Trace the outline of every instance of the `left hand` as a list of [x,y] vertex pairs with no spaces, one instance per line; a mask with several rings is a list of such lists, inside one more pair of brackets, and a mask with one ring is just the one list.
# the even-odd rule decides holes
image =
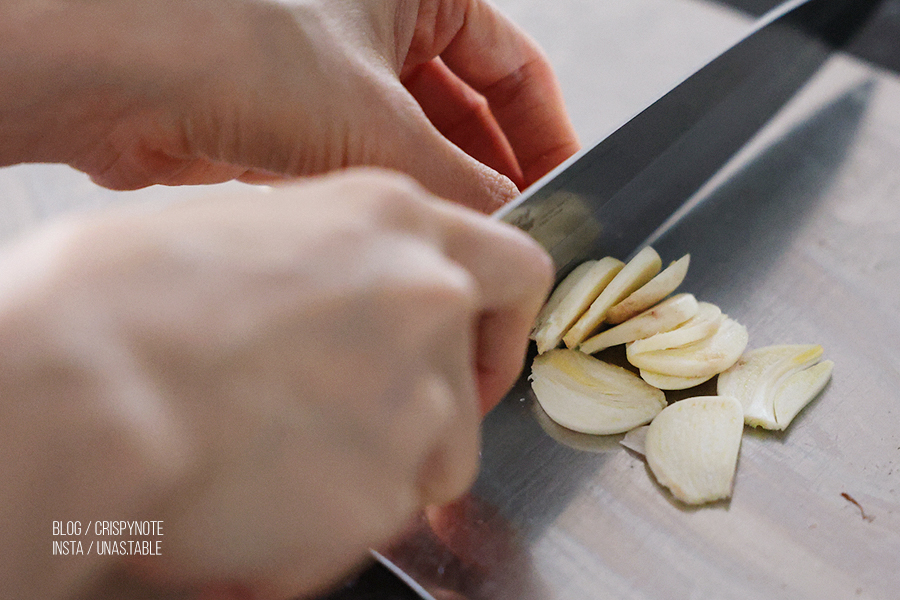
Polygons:
[[0,165],[22,162],[65,162],[91,175],[96,182],[113,189],[132,189],[154,184],[212,183],[236,178],[254,180],[321,173],[352,165],[377,165],[407,173],[438,195],[483,211],[492,211],[572,154],[579,147],[550,64],[534,42],[485,0],[159,0],[108,0],[103,2],[11,0],[0,5],[0,64],[0,126]]

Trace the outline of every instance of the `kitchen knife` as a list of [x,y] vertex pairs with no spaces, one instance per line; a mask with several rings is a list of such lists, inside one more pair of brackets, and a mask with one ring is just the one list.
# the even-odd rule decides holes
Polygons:
[[[559,278],[585,259],[606,255],[628,257],[766,124],[769,119],[811,78],[833,50],[845,44],[881,0],[791,0],[763,16],[745,37],[600,142],[574,156],[493,215],[528,232],[553,256]],[[323,600],[434,600],[416,581],[382,556],[373,553],[377,562],[353,581]]]
[[520,197],[493,215],[519,227],[536,239],[553,257],[560,278],[585,259],[608,255],[626,259],[767,123],[770,118],[810,79],[833,51],[846,43],[874,10],[881,0],[790,0],[763,16],[746,36],[600,142],[573,157],[525,191]]

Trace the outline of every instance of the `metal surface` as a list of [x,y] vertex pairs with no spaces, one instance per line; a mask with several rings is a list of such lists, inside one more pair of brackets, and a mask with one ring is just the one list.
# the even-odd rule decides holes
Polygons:
[[[900,0],[884,0],[879,7],[877,16],[869,24],[860,38],[845,49],[849,53],[885,68],[900,72],[900,46],[897,42],[900,38]],[[777,0],[716,0],[720,3],[736,7],[752,14],[760,15],[778,4]]]
[[745,37],[606,138],[573,158],[523,194],[522,198],[498,211],[497,216],[525,230],[549,251],[562,275],[587,258],[607,255],[627,257],[765,124],[819,68],[833,48],[843,45],[880,1],[792,0],[764,16]]
[[[567,162],[494,216],[523,228],[553,255],[560,277],[583,260],[609,255],[627,258],[713,175],[807,82],[835,48],[844,44],[879,4],[879,0],[849,2],[845,0],[792,0],[764,16],[745,37],[606,138]],[[366,571],[354,584],[352,593],[380,598],[384,592],[365,583],[372,579]],[[489,473],[491,455],[485,455],[485,473],[479,483],[489,486],[495,483]],[[544,419],[547,426],[562,438],[571,435]],[[512,396],[528,393],[528,384],[523,379]],[[507,432],[510,424],[500,420],[496,431]],[[401,560],[409,560],[412,550],[397,553]],[[417,572],[428,571],[428,567],[413,565]],[[513,429],[512,436],[528,432]],[[469,526],[461,522],[463,532]]]
[[455,598],[494,600],[673,599],[762,600],[897,599],[900,593],[900,229],[900,78],[846,55],[831,57],[809,85],[721,172],[649,239],[666,261],[691,252],[691,270],[681,288],[717,305],[749,328],[751,348],[776,343],[821,343],[837,365],[832,382],[783,434],[749,430],[744,437],[732,500],[701,508],[684,508],[655,483],[640,458],[619,446],[617,438],[586,437],[555,426],[541,413],[524,379],[485,422],[482,474],[473,492],[431,528],[424,526],[395,550],[394,560],[433,591],[453,591]]
[[373,563],[359,574],[349,578],[347,582],[320,600],[435,600],[435,598],[383,555],[375,551],[371,551]]

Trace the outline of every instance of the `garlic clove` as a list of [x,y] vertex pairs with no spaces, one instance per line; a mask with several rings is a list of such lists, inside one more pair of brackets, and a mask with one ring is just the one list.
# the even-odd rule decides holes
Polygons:
[[746,348],[749,339],[747,329],[732,319],[726,318],[713,335],[687,346],[646,352],[634,352],[634,343],[628,347],[626,352],[629,362],[640,369],[666,375],[688,378],[711,377],[727,369],[737,362]]
[[743,429],[743,415],[740,402],[734,398],[726,396],[701,396],[678,401],[661,411],[648,426],[645,444],[645,455],[651,471],[659,483],[669,489],[675,498],[689,504],[701,504],[727,498],[731,496]]
[[[818,369],[809,375],[799,377],[787,385],[791,379],[819,362],[824,352],[820,345],[790,344],[771,346],[755,349],[744,354],[738,362],[720,375],[717,384],[718,393],[736,397],[742,403],[746,424],[776,430],[784,430],[798,412],[821,391],[831,374],[831,365]],[[781,420],[776,415],[776,399],[781,394],[783,404]],[[782,386],[786,386],[782,394]]]
[[655,305],[677,289],[684,279],[688,270],[690,255],[688,254],[676,261],[656,275],[655,277],[614,306],[610,308],[606,316],[606,321],[612,324],[622,323]]
[[567,349],[554,349],[536,357],[533,362],[530,378],[535,395],[540,405],[551,419],[564,427],[583,433],[604,435],[622,433],[651,421],[667,405],[663,391],[654,388],[626,369],[606,363],[579,351]]
[[698,312],[698,302],[692,294],[679,294],[668,299],[632,318],[625,322],[604,331],[584,341],[578,348],[583,352],[592,354],[613,346],[627,343],[670,330],[691,318]]
[[563,340],[568,348],[575,348],[591,335],[603,322],[609,309],[653,278],[661,270],[661,258],[650,246],[644,248],[627,263],[593,302],[584,314],[580,316],[564,336]]
[[711,379],[714,375],[695,377],[682,377],[662,374],[641,369],[639,374],[643,380],[652,386],[662,390],[682,390],[691,388],[699,385]]
[[687,321],[669,331],[663,332],[634,342],[631,353],[637,353],[681,347],[701,340],[711,336],[718,330],[725,318],[718,306],[707,302],[699,302],[697,314]]
[[626,264],[610,256],[597,261],[588,261],[575,268],[554,290],[538,317],[531,336],[536,342],[539,354],[558,346],[571,325],[582,315]]

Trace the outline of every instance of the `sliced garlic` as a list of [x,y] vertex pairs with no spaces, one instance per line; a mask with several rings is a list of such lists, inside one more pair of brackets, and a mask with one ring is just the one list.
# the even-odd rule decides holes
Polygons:
[[532,333],[532,340],[538,331],[545,327],[550,317],[557,309],[569,292],[584,279],[598,261],[594,260],[589,260],[580,264],[576,267],[561,281],[557,284],[542,308],[533,326]]
[[654,388],[626,369],[606,363],[579,351],[567,349],[554,349],[536,357],[533,362],[531,376],[532,388],[542,408],[552,420],[564,427],[584,433],[604,435],[622,433],[651,421],[667,404],[663,391]]
[[746,353],[737,363],[720,375],[717,384],[719,394],[735,396],[742,403],[746,424],[776,430],[784,430],[791,421],[822,389],[830,377],[833,366],[831,361],[819,362],[823,353],[821,345],[776,345],[756,349]]
[[610,256],[597,261],[588,261],[578,266],[556,287],[538,317],[531,336],[536,342],[539,354],[559,345],[563,336],[572,324],[582,315],[626,264]]
[[698,302],[698,312],[692,318],[673,329],[634,342],[631,353],[638,353],[682,347],[712,336],[719,328],[726,317],[716,305],[706,302]]
[[643,249],[630,261],[620,271],[593,302],[584,314],[580,316],[564,336],[563,340],[568,348],[575,348],[594,332],[603,322],[608,310],[654,277],[661,270],[661,259],[654,249],[648,246]]
[[711,379],[714,375],[695,377],[684,377],[661,374],[641,369],[640,374],[641,378],[650,385],[662,390],[682,390],[691,388],[699,385]]
[[687,346],[646,352],[634,352],[634,343],[628,347],[626,352],[629,362],[640,369],[660,374],[688,378],[711,377],[731,367],[740,358],[748,343],[748,333],[745,327],[730,318],[726,318],[712,336],[703,339]]
[[584,341],[578,348],[583,352],[592,354],[613,346],[631,342],[673,329],[696,315],[699,309],[697,300],[693,295],[684,293],[674,296],[645,311],[623,323],[602,332]]
[[657,481],[671,491],[674,497],[688,504],[701,504],[730,497],[738,458],[743,427],[743,415],[740,402],[734,398],[726,396],[701,396],[678,401],[664,409],[649,425],[645,443],[645,453],[648,464]]
[[826,360],[789,376],[776,392],[774,403],[775,420],[782,429],[786,428],[798,413],[814,398],[819,394],[831,378],[834,365],[832,360]]
[[610,308],[606,316],[606,321],[612,324],[621,323],[641,313],[659,302],[677,289],[684,279],[688,270],[690,255],[686,255],[663,270],[647,283],[638,289],[616,305]]

